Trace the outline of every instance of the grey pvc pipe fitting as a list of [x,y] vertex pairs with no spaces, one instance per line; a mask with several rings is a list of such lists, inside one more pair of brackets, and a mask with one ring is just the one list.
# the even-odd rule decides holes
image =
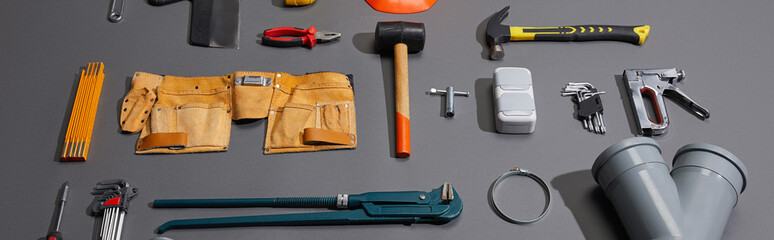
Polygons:
[[671,173],[679,193],[683,212],[682,232],[685,240],[704,240],[721,239],[724,230],[732,209],[737,203],[739,194],[743,192],[746,186],[748,173],[746,168],[737,157],[725,149],[709,144],[690,144],[678,149],[673,162],[673,169]]
[[595,180],[602,188],[608,198],[614,206],[628,234],[633,240],[644,239],[673,239],[681,237],[680,224],[682,220],[682,213],[677,189],[669,173],[669,168],[661,156],[661,152],[657,143],[651,138],[640,137],[626,139],[611,146],[601,153],[593,164],[592,171]]
[[592,169],[593,176],[613,204],[627,232],[632,239],[720,239],[731,211],[737,202],[739,194],[745,189],[748,177],[747,170],[738,158],[726,150],[710,144],[689,144],[677,151],[673,164],[671,175],[662,157],[658,144],[650,138],[636,137],[627,139],[613,145],[601,153],[594,163]]

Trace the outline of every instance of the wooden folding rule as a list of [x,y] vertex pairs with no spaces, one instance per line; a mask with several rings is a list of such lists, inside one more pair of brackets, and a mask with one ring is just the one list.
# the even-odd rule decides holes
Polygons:
[[82,70],[70,118],[65,137],[61,155],[60,157],[61,161],[86,161],[88,154],[98,104],[104,77],[104,65],[101,63],[89,63],[86,68]]

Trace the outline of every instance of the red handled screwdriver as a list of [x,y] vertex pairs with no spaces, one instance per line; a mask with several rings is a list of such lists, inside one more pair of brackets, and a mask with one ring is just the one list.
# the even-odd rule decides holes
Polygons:
[[69,181],[64,183],[64,185],[61,189],[61,199],[59,199],[58,203],[59,211],[55,213],[57,217],[56,225],[55,229],[47,234],[46,239],[47,240],[63,240],[62,235],[59,229],[63,212],[69,189]]

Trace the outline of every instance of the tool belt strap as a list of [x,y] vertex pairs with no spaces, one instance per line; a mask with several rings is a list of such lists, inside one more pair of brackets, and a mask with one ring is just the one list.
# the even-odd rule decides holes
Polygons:
[[154,133],[150,134],[143,138],[139,140],[136,147],[139,152],[144,150],[158,148],[181,149],[185,148],[187,143],[187,133],[179,132],[175,132],[173,133]]
[[349,145],[354,145],[356,141],[356,136],[353,134],[348,134],[348,133],[325,130],[317,128],[305,128],[303,135],[303,140],[304,144],[311,145],[324,145],[328,144]]

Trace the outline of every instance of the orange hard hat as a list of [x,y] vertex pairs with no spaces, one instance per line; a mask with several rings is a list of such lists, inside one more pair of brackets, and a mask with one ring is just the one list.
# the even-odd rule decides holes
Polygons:
[[433,6],[436,0],[366,0],[367,3],[376,10],[384,12],[393,13],[403,14],[421,12],[426,10]]

